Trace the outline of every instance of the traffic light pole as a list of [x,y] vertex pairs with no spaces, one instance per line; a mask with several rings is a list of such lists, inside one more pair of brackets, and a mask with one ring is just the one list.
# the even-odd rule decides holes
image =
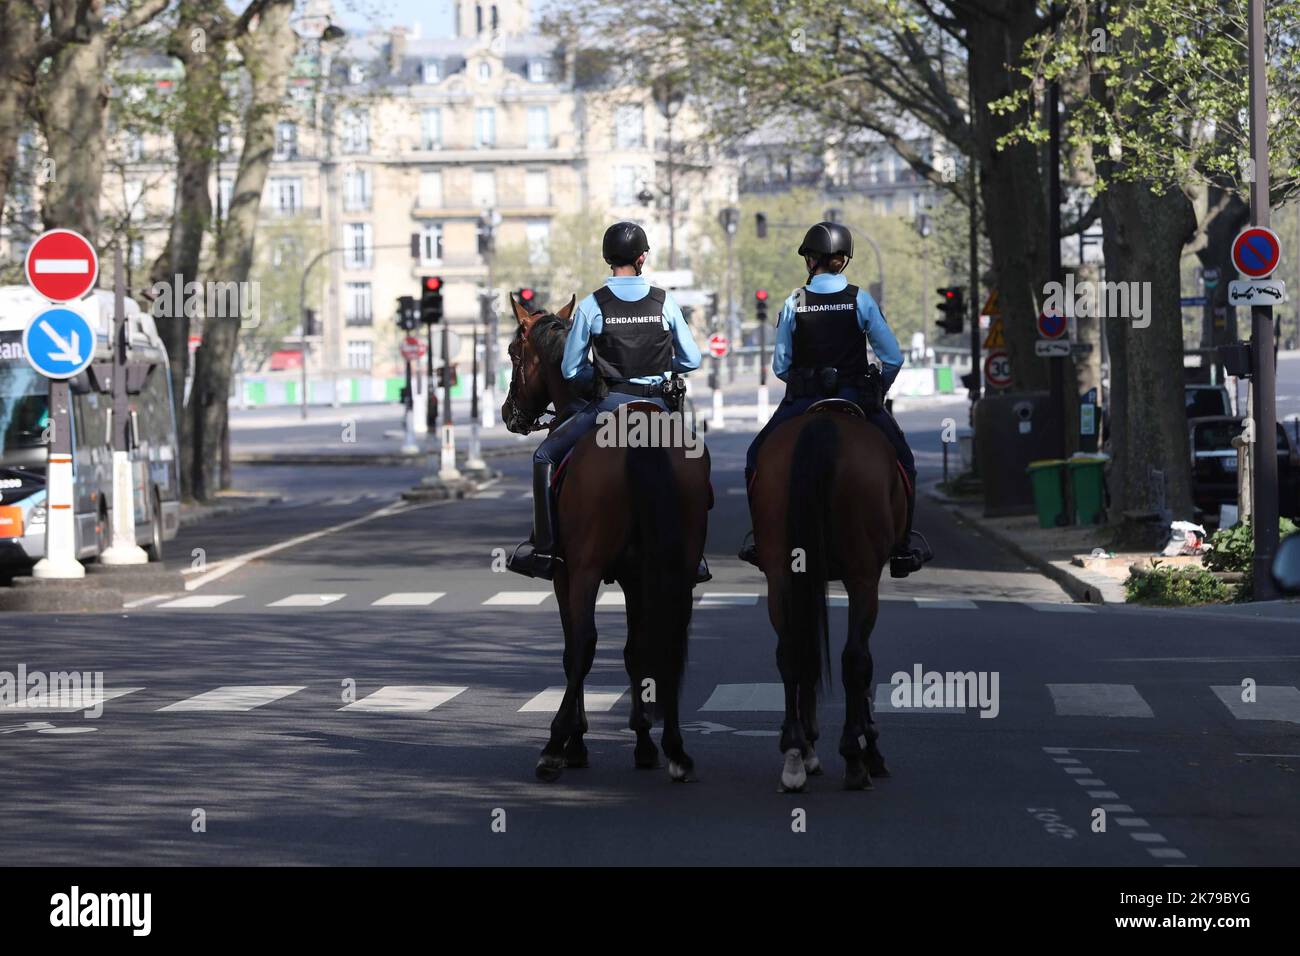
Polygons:
[[403,444],[399,452],[406,455],[417,455],[420,450],[415,428],[414,396],[412,363],[410,359],[405,359],[405,378],[406,382],[405,397],[404,428],[405,433]]
[[440,468],[438,474],[439,479],[445,482],[460,480],[461,475],[456,466],[454,424],[452,405],[452,368],[450,358],[450,342],[448,325],[445,321],[442,325],[441,342],[441,350],[444,381],[443,421]]
[[487,477],[489,470],[481,455],[478,385],[479,387],[479,363],[478,354],[480,342],[480,334],[477,322],[473,331],[473,340],[471,370],[471,378],[470,443],[463,471],[467,476],[475,478]]
[[[1272,580],[1271,566],[1279,541],[1278,461],[1276,431],[1275,360],[1272,307],[1251,306],[1252,389],[1254,418],[1254,536],[1253,575],[1254,600],[1272,600],[1280,596]],[[1251,225],[1268,227],[1270,222],[1267,87],[1265,60],[1264,0],[1250,0],[1248,38],[1249,60],[1250,143],[1254,172],[1250,182]]]

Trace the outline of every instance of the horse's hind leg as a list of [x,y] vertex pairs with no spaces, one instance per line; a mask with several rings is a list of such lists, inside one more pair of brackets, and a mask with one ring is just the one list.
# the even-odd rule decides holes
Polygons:
[[644,697],[643,681],[648,676],[639,661],[644,655],[644,631],[640,616],[643,612],[643,603],[637,580],[626,581],[620,580],[625,596],[628,635],[624,651],[624,660],[630,684],[631,700],[631,711],[629,726],[637,735],[633,761],[638,769],[654,769],[660,765],[658,749],[654,743],[650,733],[653,722]]
[[866,674],[864,699],[867,721],[867,747],[866,760],[868,771],[872,777],[887,778],[891,775],[884,758],[878,746],[879,730],[874,720],[874,706],[870,695],[873,684],[874,662],[868,646],[866,654],[867,669]]
[[784,613],[779,596],[769,580],[769,615],[778,634],[777,665],[782,678],[785,695],[785,713],[779,744],[784,760],[781,778],[781,788],[787,792],[802,792],[806,785],[807,770],[802,757],[808,746],[799,712],[799,670],[794,636],[784,629]]
[[849,628],[842,659],[842,678],[845,691],[845,723],[838,750],[846,762],[845,789],[871,789],[871,779],[867,759],[869,751],[867,690],[869,686],[870,657],[868,649],[869,637],[875,623],[879,608],[878,583],[864,579],[845,582],[849,593]]
[[562,617],[566,634],[565,666],[566,676],[566,691],[552,723],[550,736],[536,767],[536,776],[549,782],[557,779],[569,759],[580,761],[574,765],[585,766],[586,750],[581,738],[587,729],[582,686],[594,659],[596,640],[594,605],[600,581],[599,574],[569,572],[565,576],[564,586],[555,588],[563,606]]
[[[664,662],[658,682],[659,695],[664,726],[661,742],[669,763],[668,769],[673,780],[680,782],[688,781],[694,768],[693,759],[686,754],[680,725],[679,706],[684,660],[666,652],[659,657]],[[680,620],[688,623],[691,594],[688,590],[676,598],[685,604]],[[676,646],[681,648],[684,654],[685,641],[683,634]],[[673,641],[674,637],[666,636],[667,641]]]
[[817,712],[817,680],[806,680],[799,688],[799,705],[800,719],[807,744],[803,756],[806,773],[810,776],[822,774],[822,763],[815,750],[815,746],[820,734]]

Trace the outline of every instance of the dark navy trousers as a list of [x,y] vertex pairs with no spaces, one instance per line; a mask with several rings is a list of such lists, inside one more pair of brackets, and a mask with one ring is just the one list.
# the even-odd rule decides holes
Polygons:
[[667,411],[667,406],[662,398],[637,396],[611,391],[603,399],[590,401],[553,429],[550,434],[537,448],[534,455],[534,463],[548,462],[553,467],[557,466],[582,437],[597,426],[599,413],[615,411],[620,405],[632,402],[648,401]]

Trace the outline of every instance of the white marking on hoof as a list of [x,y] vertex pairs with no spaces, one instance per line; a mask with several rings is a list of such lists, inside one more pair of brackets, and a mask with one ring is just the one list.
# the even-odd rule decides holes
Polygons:
[[785,752],[784,763],[781,778],[782,788],[788,792],[800,792],[805,788],[807,776],[802,756],[798,748],[793,748]]
[[674,761],[670,760],[668,764],[668,771],[673,781],[682,782],[688,780],[689,772],[685,766]]
[[818,755],[810,748],[809,752],[804,758],[804,765],[806,772],[809,776],[818,775],[822,773],[822,764]]

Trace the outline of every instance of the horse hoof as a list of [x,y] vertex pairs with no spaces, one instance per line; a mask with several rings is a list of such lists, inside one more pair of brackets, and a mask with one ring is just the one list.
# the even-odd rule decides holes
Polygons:
[[684,763],[673,760],[669,760],[668,767],[668,771],[671,778],[674,782],[688,782],[691,778],[692,764],[688,761]]
[[806,786],[807,776],[805,765],[799,749],[793,748],[785,753],[784,765],[781,776],[781,784],[784,792],[802,792]]
[[549,783],[558,780],[562,772],[564,764],[562,758],[544,755],[539,760],[535,769],[536,776],[541,780]]
[[652,744],[647,747],[642,747],[639,743],[634,752],[634,761],[636,769],[656,769],[660,767],[659,750]]
[[822,764],[818,755],[810,748],[808,752],[804,757],[804,767],[808,776],[818,776],[823,774]]
[[871,776],[867,769],[865,764],[860,761],[854,761],[846,765],[844,784],[845,790],[873,790],[873,785],[871,781]]
[[564,766],[567,768],[587,768],[589,764],[588,750],[584,744],[578,743],[576,746],[572,745],[566,746],[564,757]]

